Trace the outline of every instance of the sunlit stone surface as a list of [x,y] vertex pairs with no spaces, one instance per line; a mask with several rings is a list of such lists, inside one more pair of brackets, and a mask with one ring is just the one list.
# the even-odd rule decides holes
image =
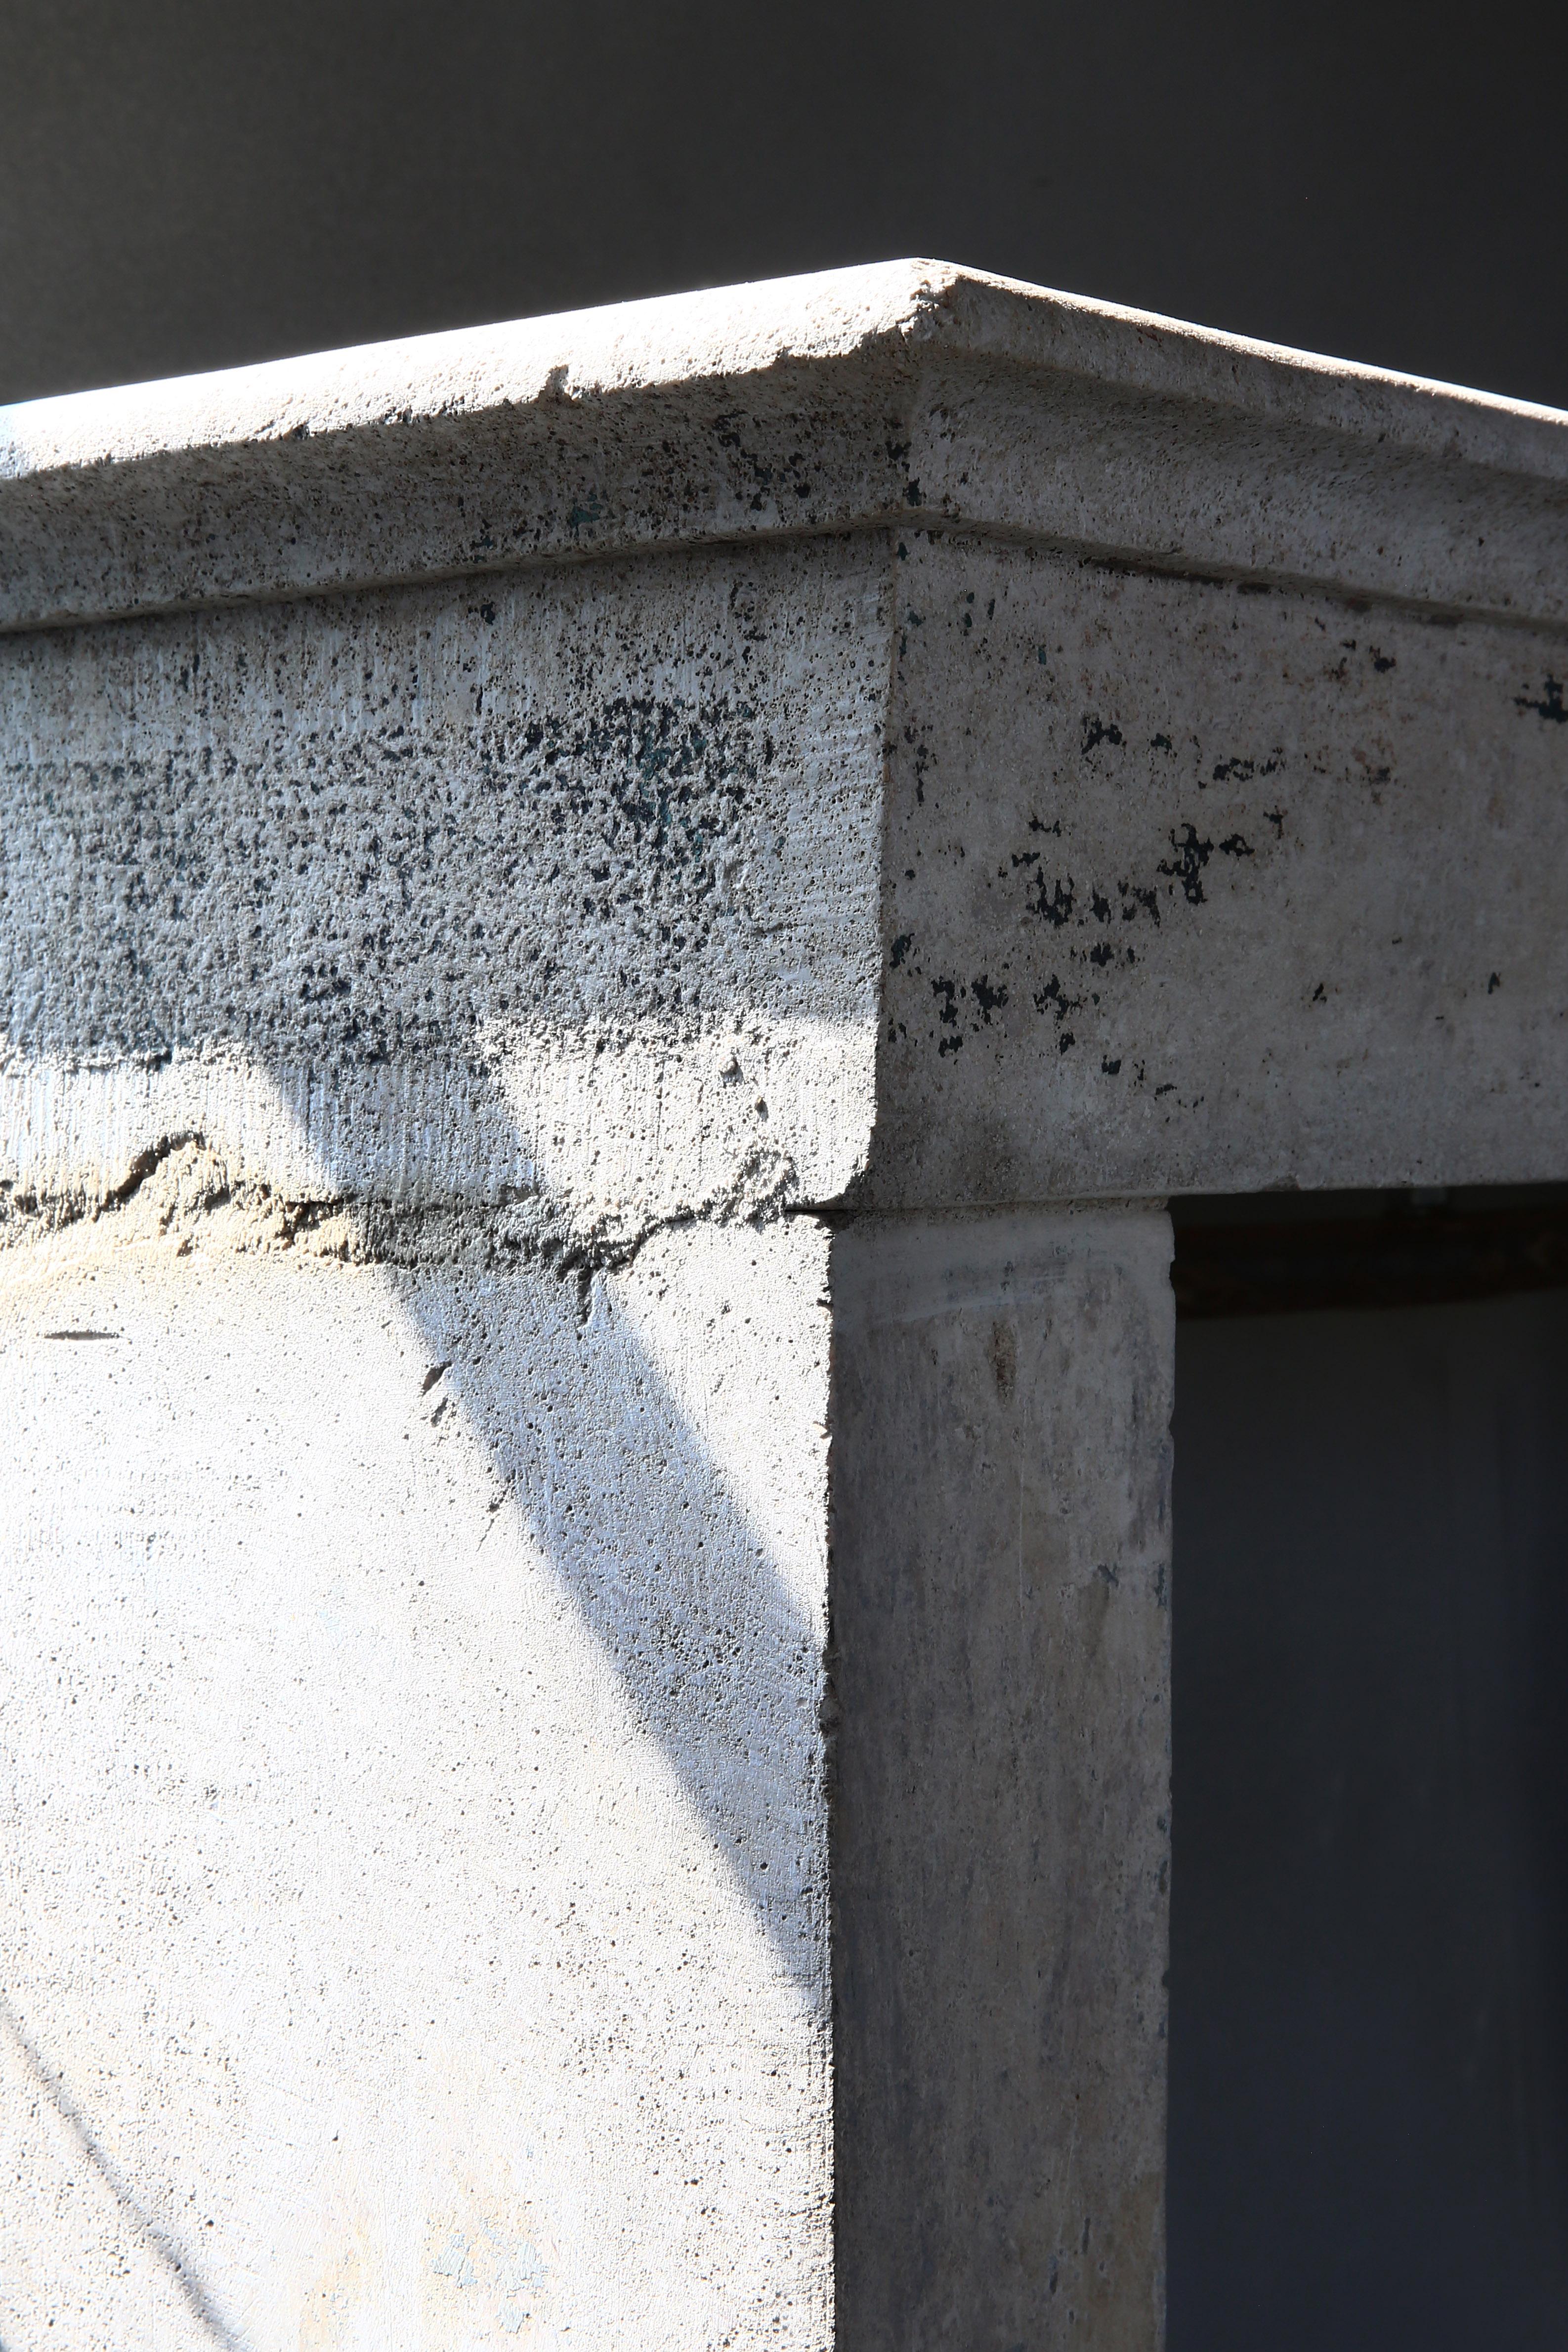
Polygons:
[[19,2347],[1099,2347],[1153,2352],[1162,2336],[1173,1191],[1563,1177],[1568,956],[1553,891],[1568,845],[1564,420],[913,263],[65,400],[0,416],[0,1349],[5,2008],[0,2025],[0,2339]]

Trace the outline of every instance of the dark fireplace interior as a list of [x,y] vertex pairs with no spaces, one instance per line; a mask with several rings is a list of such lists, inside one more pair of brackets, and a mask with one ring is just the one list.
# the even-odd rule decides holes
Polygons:
[[1175,1482],[1173,1888],[1169,2133],[1169,2352],[1352,2352],[1419,2344],[1423,2352],[1561,2352],[1568,2327],[1568,1188],[1200,1199],[1174,1204],[1178,1322]]

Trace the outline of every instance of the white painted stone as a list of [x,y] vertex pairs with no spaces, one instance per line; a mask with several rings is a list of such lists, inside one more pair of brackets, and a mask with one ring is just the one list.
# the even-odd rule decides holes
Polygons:
[[6,1763],[0,2336],[7,2346],[736,2347],[897,2352],[935,2342],[1159,2344],[1169,1316],[1163,1198],[1173,1190],[1568,1176],[1568,977],[1552,896],[1567,803],[1568,420],[915,262],[14,409],[0,425],[0,1580]]

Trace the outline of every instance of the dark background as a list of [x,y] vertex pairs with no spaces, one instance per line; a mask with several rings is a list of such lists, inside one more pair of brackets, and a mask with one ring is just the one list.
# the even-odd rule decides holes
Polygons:
[[[1568,406],[1568,11],[1322,5],[403,5],[350,0],[0,0],[0,398],[16,398],[758,276],[923,253],[1294,344]],[[1568,2336],[1568,1290],[1551,1294],[1184,1320],[1178,1349],[1170,2189],[1171,2352],[1360,2352],[1382,2346],[1548,2347]]]
[[[1568,2340],[1568,1288],[1271,1312],[1259,1283],[1244,1313],[1183,1315],[1184,1266],[1209,1216],[1293,1211],[1295,1249],[1321,1270],[1338,1254],[1338,1297],[1425,1287],[1395,1217],[1384,1247],[1329,1195],[1177,1205],[1169,2173],[1170,2352],[1558,2352]],[[1499,1213],[1477,1192],[1465,1201],[1479,1276],[1497,1271]],[[1285,1250],[1269,1270],[1280,1296],[1300,1299]]]
[[467,0],[438,7],[381,0],[0,0],[0,398],[15,398],[700,285],[915,253],[961,262],[1271,339],[1568,406],[1568,10],[1497,6],[1169,5],[1169,0],[957,6],[949,0]]

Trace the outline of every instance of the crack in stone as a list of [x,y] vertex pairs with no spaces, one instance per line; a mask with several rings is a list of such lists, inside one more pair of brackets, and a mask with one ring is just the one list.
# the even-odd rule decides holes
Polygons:
[[292,1250],[337,1262],[408,1269],[464,1265],[503,1271],[538,1266],[578,1286],[585,1314],[594,1276],[628,1269],[651,1240],[696,1224],[766,1226],[791,1214],[831,1214],[833,1204],[800,1199],[794,1162],[787,1157],[752,1153],[727,1185],[662,1215],[626,1216],[602,1210],[592,1215],[546,1191],[516,1194],[491,1205],[402,1204],[373,1197],[288,1195],[261,1181],[232,1178],[222,1157],[198,1130],[168,1134],[137,1154],[120,1181],[98,1194],[80,1190],[43,1192],[0,1186],[0,1250],[37,1244],[81,1224],[110,1222],[127,1242],[173,1238],[182,1255],[202,1242],[243,1252]]

